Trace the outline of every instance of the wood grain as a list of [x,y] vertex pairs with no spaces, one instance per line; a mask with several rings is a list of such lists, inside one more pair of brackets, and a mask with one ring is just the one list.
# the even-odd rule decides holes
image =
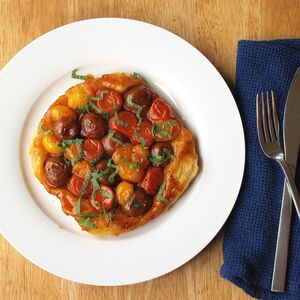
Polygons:
[[[44,33],[61,25],[83,19],[101,17],[116,17],[131,18],[146,21],[163,27],[179,35],[195,46],[206,55],[219,70],[229,85],[233,90],[235,74],[236,47],[238,39],[269,39],[295,37],[299,37],[300,29],[300,6],[298,1],[268,0],[258,0],[254,1],[228,0],[208,1],[202,0],[166,0],[162,1],[148,0],[125,0],[121,1],[107,0],[64,0],[41,1],[37,0],[0,0],[0,64],[1,68],[22,48],[31,41]],[[61,279],[42,270],[25,259],[8,244],[3,237],[0,237],[0,299],[7,299],[110,299],[123,300],[146,299],[251,299],[245,293],[220,277],[219,270],[222,264],[222,231],[206,249],[189,262],[177,270],[160,278],[136,285],[121,287],[97,287],[78,284]]]

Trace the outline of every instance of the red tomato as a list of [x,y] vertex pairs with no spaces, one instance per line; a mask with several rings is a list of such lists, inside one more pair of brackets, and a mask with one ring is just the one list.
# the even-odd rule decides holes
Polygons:
[[101,188],[96,191],[96,195],[94,200],[91,196],[91,198],[90,201],[92,206],[99,211],[102,207],[103,208],[107,211],[110,211],[112,208],[115,196],[113,191],[109,186],[105,185],[101,185]]
[[141,184],[140,185],[148,194],[153,195],[157,194],[158,191],[163,182],[164,178],[164,176],[162,168],[158,167],[149,167],[143,180]]
[[[73,175],[70,180],[68,186],[69,191],[74,195],[77,197],[80,197],[81,192],[84,181],[84,178],[80,177],[76,175]],[[86,190],[82,196],[83,197],[88,197],[92,189],[91,183],[89,183],[86,189]]]
[[169,119],[172,115],[171,107],[170,107],[166,102],[159,98],[156,98],[153,102],[147,114],[148,118],[152,121],[165,120]]
[[110,156],[112,156],[115,150],[119,147],[124,143],[125,143],[127,139],[124,135],[119,132],[115,131],[114,131],[109,134],[103,137],[102,142],[105,152]]
[[152,133],[152,125],[148,122],[143,121],[137,128],[134,133],[132,137],[132,141],[135,143],[141,143],[142,145],[143,141],[147,147],[151,146],[152,145],[154,141],[154,137]]
[[123,103],[123,99],[121,94],[115,90],[108,88],[103,88],[99,90],[98,90],[96,94],[96,97],[102,97],[102,100],[97,100],[96,102],[98,107],[104,112],[108,113],[110,116],[114,114],[115,106],[118,111],[122,108]]
[[109,127],[114,130],[118,131],[122,133],[126,136],[130,138],[132,138],[131,137],[135,131],[138,122],[136,117],[132,112],[126,111],[122,111],[118,113],[118,119],[114,116],[111,117],[109,121]]
[[89,138],[85,140],[83,144],[83,148],[84,158],[89,161],[89,160],[93,160],[99,158],[103,155],[104,151],[103,145],[101,141],[102,140],[90,139]]

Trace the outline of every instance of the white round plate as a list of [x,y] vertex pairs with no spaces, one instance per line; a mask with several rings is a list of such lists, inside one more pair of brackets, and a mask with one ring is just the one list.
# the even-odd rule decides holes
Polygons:
[[[60,27],[42,36],[25,47],[5,66],[0,75],[1,107],[2,112],[0,120],[2,139],[0,162],[1,167],[0,228],[7,240],[25,257],[42,268],[54,274],[73,281],[96,285],[124,285],[145,281],[165,274],[184,264],[202,250],[213,238],[221,228],[232,210],[239,191],[243,175],[245,155],[244,137],[240,116],[233,97],[221,76],[209,61],[195,48],[179,37],[159,27],[133,20],[108,18],[87,20]],[[49,105],[70,86],[79,82],[70,78],[70,71],[78,66],[80,73],[91,73],[95,75],[117,71],[138,72],[171,101],[196,137],[201,161],[200,172],[190,187],[169,211],[143,227],[130,233],[110,238],[97,238],[81,231],[73,219],[64,215],[60,207],[59,200],[48,194],[32,173],[28,152],[30,142],[39,121]]]

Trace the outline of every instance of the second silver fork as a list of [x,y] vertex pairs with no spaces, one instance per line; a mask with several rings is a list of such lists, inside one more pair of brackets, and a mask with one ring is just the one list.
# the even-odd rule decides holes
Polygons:
[[[266,156],[278,162],[287,180],[289,190],[299,218],[300,220],[300,197],[292,174],[288,166],[285,161],[283,151],[281,147],[280,140],[279,130],[280,130],[276,107],[275,102],[274,92],[272,90],[271,93],[272,110],[271,107],[268,91],[266,94],[266,105],[265,102],[265,96],[263,92],[261,95],[257,94],[256,101],[257,126],[257,130],[260,144],[262,150]],[[267,113],[265,112],[267,107]]]

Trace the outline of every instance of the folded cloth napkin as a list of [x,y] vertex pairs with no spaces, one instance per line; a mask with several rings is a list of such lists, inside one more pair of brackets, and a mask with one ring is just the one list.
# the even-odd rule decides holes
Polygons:
[[[246,161],[244,177],[239,196],[234,209],[228,221],[225,232],[223,248],[224,263],[221,269],[221,275],[235,284],[254,297],[261,299],[300,299],[300,222],[293,211],[293,215],[290,242],[289,260],[287,274],[286,289],[285,293],[274,293],[270,291],[279,220],[284,178],[282,172],[274,161],[267,158],[260,149],[256,128],[256,105],[255,100],[257,92],[274,90],[276,95],[277,107],[282,127],[284,109],[289,86],[296,71],[300,64],[300,40],[274,40],[272,41],[240,41],[238,44],[236,82],[236,97],[244,127],[246,146]],[[297,171],[297,183],[299,187],[300,177]]]

